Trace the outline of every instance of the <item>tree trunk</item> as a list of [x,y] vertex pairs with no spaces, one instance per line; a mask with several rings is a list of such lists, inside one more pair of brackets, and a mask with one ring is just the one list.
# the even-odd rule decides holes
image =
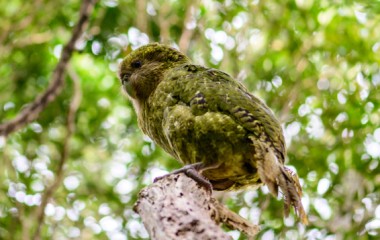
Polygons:
[[211,197],[211,193],[204,188],[200,186],[192,179],[181,173],[170,175],[145,188],[140,192],[138,201],[135,206],[135,211],[139,213],[146,228],[150,235],[151,239],[163,240],[174,239],[232,239],[228,234],[223,231],[219,225],[220,222],[224,222],[229,227],[243,232],[250,237],[256,235],[259,230],[258,226],[252,224],[238,215],[232,212]]

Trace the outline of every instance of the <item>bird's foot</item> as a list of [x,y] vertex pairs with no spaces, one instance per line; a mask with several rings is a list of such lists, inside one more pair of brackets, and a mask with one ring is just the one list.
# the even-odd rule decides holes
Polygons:
[[159,177],[154,178],[154,182],[156,182],[170,175],[181,173],[183,173],[187,176],[191,178],[195,181],[201,186],[203,187],[211,194],[213,189],[212,185],[209,180],[202,176],[200,172],[204,169],[204,164],[202,163],[197,163],[193,164],[187,165],[170,173],[164,175]]

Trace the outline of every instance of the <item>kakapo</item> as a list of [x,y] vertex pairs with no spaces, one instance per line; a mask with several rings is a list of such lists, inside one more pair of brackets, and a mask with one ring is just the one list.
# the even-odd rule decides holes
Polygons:
[[266,104],[252,94],[239,82],[226,73],[222,71],[193,64],[189,58],[174,48],[158,43],[151,43],[135,50],[128,54],[120,64],[119,75],[123,89],[127,93],[133,104],[138,117],[138,123],[141,130],[162,148],[185,166],[175,172],[183,172],[200,182],[205,181],[215,190],[236,190],[249,187],[256,187],[266,184],[273,195],[277,196],[280,189],[284,197],[285,214],[289,214],[289,209],[292,205],[303,223],[307,224],[307,217],[301,202],[301,196],[302,192],[297,175],[284,166],[286,150],[283,131],[279,122]]

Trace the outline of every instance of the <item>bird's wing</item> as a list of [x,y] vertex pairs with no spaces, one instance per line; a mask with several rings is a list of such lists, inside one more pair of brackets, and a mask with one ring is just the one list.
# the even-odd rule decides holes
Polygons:
[[[244,86],[224,72],[195,65],[184,65],[169,74],[162,85],[166,85],[164,92],[168,93],[166,103],[173,102],[166,108],[163,120],[163,129],[172,149],[176,150],[175,154],[181,159],[195,153],[183,147],[187,140],[195,140],[194,136],[188,137],[192,134],[191,129],[197,128],[199,132],[210,132],[223,134],[219,136],[214,136],[209,141],[220,144],[224,143],[216,140],[220,138],[229,141],[226,137],[229,131],[234,133],[235,139],[240,139],[248,136],[255,150],[253,159],[257,167],[260,178],[269,188],[273,195],[277,196],[279,188],[283,192],[285,203],[285,214],[288,214],[290,206],[294,207],[302,222],[307,225],[307,217],[302,205],[301,199],[302,193],[298,178],[284,166],[285,144],[280,124],[269,109],[262,101],[250,94]],[[219,152],[209,153],[205,147],[202,151],[204,156],[212,156]],[[238,145],[242,142],[235,142],[230,145]],[[229,174],[229,168],[224,168],[225,172]],[[238,169],[244,171],[245,165]],[[218,178],[223,173],[218,172]],[[240,134],[236,137],[239,128]],[[232,161],[234,165],[238,161]],[[200,160],[203,162],[208,160]]]
[[[276,197],[280,188],[284,196],[285,204],[285,214],[287,215],[289,211],[289,207],[292,205],[303,223],[307,224],[307,217],[302,205],[301,198],[302,194],[297,175],[293,174],[290,170],[283,165],[286,152],[284,138],[281,126],[269,108],[260,100],[248,92],[246,88],[227,74],[221,71],[194,65],[185,65],[173,72],[173,74],[168,76],[168,81],[175,81],[175,88],[172,89],[172,96],[178,100],[176,107],[177,108],[178,118],[186,118],[184,114],[189,115],[187,119],[192,119],[191,115],[200,116],[204,116],[210,113],[218,114],[234,121],[236,125],[245,129],[248,133],[250,139],[256,150],[256,155],[261,155],[256,158],[258,170],[261,179],[269,188]],[[187,111],[179,111],[182,107]]]
[[274,151],[278,159],[283,163],[286,151],[282,128],[280,124],[271,111],[261,100],[249,93],[245,87],[226,73],[215,69],[210,69],[195,65],[185,65],[173,72],[168,79],[174,79],[176,83],[176,90],[173,94],[184,104],[190,106],[194,115],[203,114],[206,112],[216,112],[225,114],[235,120],[237,124],[243,127],[256,138],[266,142]]

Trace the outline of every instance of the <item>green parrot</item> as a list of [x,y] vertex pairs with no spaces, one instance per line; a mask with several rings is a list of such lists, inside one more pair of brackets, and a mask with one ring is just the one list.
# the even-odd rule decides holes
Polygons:
[[138,123],[143,133],[150,137],[153,141],[185,166],[175,172],[183,172],[208,188],[221,191],[228,190],[237,190],[249,187],[257,187],[266,184],[273,195],[277,196],[280,189],[284,197],[285,215],[288,215],[290,206],[293,206],[302,223],[307,224],[307,217],[301,202],[302,191],[297,175],[284,166],[286,151],[284,137],[280,123],[265,103],[253,95],[240,83],[222,71],[193,64],[189,58],[177,50],[163,44],[151,43],[135,50],[128,54],[120,64],[119,75],[123,89],[128,95],[132,102],[138,118]]

